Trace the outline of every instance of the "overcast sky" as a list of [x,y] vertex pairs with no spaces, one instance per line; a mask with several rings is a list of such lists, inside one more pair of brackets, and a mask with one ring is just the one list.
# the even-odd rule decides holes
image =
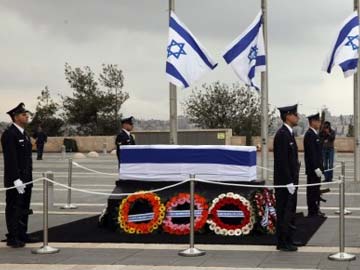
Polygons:
[[[64,78],[64,63],[68,62],[73,67],[89,65],[95,72],[100,71],[102,63],[116,64],[123,69],[125,77],[125,89],[131,96],[122,109],[123,114],[145,119],[155,118],[168,119],[168,84],[165,74],[166,51],[168,30],[168,0],[21,0],[0,0],[0,62],[0,120],[8,120],[5,112],[23,100],[29,109],[34,110],[39,93],[47,84],[54,99],[59,100],[58,94],[68,95],[72,92]],[[342,21],[353,11],[353,0],[269,0],[269,19],[268,23],[269,35],[269,102],[275,107],[299,102],[301,113],[312,113],[326,105],[333,114],[351,114],[353,110],[353,99],[352,78],[345,79],[337,67],[331,76],[321,71],[322,62],[328,52]],[[260,9],[260,0],[175,0],[177,15],[203,44],[212,56],[219,64],[216,69],[202,78],[195,86],[219,80],[228,83],[236,82],[237,78],[222,58],[223,49],[250,24]],[[179,114],[183,113],[180,103],[191,93],[191,89],[178,90]]]

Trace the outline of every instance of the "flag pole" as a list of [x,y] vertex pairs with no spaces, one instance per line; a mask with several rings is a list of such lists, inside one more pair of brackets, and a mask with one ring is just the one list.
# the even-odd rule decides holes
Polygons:
[[[261,106],[262,110],[261,121],[261,166],[264,168],[268,168],[268,67],[269,69],[268,60],[268,46],[267,23],[267,0],[261,0],[261,6],[263,18],[263,28],[264,42],[266,62],[266,70],[263,72],[261,72]],[[261,176],[263,180],[268,180],[268,172],[266,169],[262,169]]]
[[[175,85],[171,83],[169,83],[169,99],[170,117],[169,121],[170,131],[170,144],[176,144],[178,143],[177,136],[177,89]],[[169,0],[169,19],[170,21],[171,11],[175,11],[175,0]]]
[[[360,125],[359,120],[359,97],[360,99],[359,92],[359,88],[360,74],[359,69],[360,57],[358,57],[358,62],[357,66],[358,68],[356,73],[354,76],[354,130],[354,179],[355,181],[359,181],[360,174],[359,169],[360,169],[359,165],[360,159],[360,151],[359,147],[360,143],[359,132]],[[354,10],[358,12],[359,15],[360,13],[360,0],[354,0]],[[360,46],[358,46],[358,55],[360,55]]]

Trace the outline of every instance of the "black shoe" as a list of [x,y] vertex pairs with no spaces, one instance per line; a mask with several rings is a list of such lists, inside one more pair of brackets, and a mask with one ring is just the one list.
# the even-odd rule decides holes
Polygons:
[[299,249],[295,246],[290,244],[286,244],[286,245],[277,246],[277,249],[281,251],[290,252],[294,252],[298,250]]
[[316,213],[310,213],[309,212],[308,217],[312,218],[310,217],[322,217],[322,218],[326,217],[325,213],[324,213],[320,211]]
[[21,242],[22,241],[25,243],[36,243],[41,242],[40,238],[33,236],[31,236],[27,234],[25,237],[21,238]]
[[324,189],[320,190],[320,194],[327,193],[331,191],[329,188]]
[[11,240],[7,240],[7,246],[14,248],[21,248],[25,246],[25,243],[22,241],[18,239],[13,239]]
[[300,246],[304,246],[304,243],[299,241],[294,241],[293,240],[292,245],[297,247]]

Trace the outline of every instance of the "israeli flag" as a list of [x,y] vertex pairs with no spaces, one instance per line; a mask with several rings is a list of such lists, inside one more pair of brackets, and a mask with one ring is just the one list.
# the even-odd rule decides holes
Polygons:
[[177,17],[174,12],[171,12],[169,27],[169,39],[167,49],[166,73],[169,81],[174,84],[180,87],[185,88],[189,87],[194,82],[198,80],[201,76],[215,68],[217,65],[210,57],[203,46],[200,43],[181,21]]
[[324,62],[322,70],[328,72],[326,73],[331,73],[332,69],[335,65],[339,65],[343,72],[345,77],[352,76],[355,72],[356,74],[358,58],[359,34],[359,19],[357,13],[358,12],[354,12],[342,23],[340,31],[334,43],[330,52],[326,58]]
[[260,12],[250,26],[237,38],[229,45],[223,57],[228,65],[229,63],[234,71],[241,81],[243,81],[246,85],[251,86],[258,90],[259,90],[259,86],[258,88],[253,81],[256,73],[257,72],[266,71],[266,59],[264,45],[263,30],[262,17],[262,13]]

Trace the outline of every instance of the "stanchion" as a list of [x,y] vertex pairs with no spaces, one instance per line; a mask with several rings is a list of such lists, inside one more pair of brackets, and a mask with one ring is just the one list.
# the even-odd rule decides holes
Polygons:
[[60,208],[63,209],[76,209],[77,207],[77,206],[71,203],[71,195],[72,177],[72,169],[73,163],[72,158],[69,158],[68,163],[68,186],[69,188],[67,194],[67,204],[66,204]]
[[187,249],[179,252],[178,254],[181,256],[188,257],[192,257],[201,256],[206,254],[205,251],[200,250],[194,247],[194,234],[195,210],[194,204],[195,196],[194,197],[195,187],[194,189],[195,181],[194,183],[195,175],[191,173],[190,178],[190,247]]
[[[345,183],[345,166],[344,164],[344,168],[342,163],[340,164],[342,164],[341,168],[342,167],[341,171],[342,170],[341,174],[344,176],[344,184],[343,182],[344,189],[344,193],[346,189],[345,186],[346,186]],[[351,215],[352,213],[351,211],[345,208],[344,209],[344,215]],[[337,210],[336,209],[335,214],[340,215],[341,209]],[[344,196],[344,208],[345,206],[345,194]]]
[[[32,251],[33,254],[50,254],[57,253],[61,250],[54,248],[48,245],[48,182],[45,178],[43,181],[43,244],[41,248],[33,250]],[[47,178],[47,173],[43,173],[43,176]]]
[[[50,205],[50,207],[54,207],[54,184],[52,182],[48,182],[48,205]],[[50,171],[48,171],[44,173],[45,177],[54,181],[54,173]]]
[[107,143],[103,143],[103,154],[106,155],[107,153]]
[[65,145],[62,145],[61,148],[62,158],[65,159],[66,157],[66,149]]
[[339,252],[334,254],[329,255],[328,257],[330,260],[339,261],[348,261],[355,260],[356,256],[352,254],[345,253],[345,210],[345,184],[344,186],[345,178],[345,162],[341,162],[341,176],[338,178],[342,181],[339,184],[339,205],[340,209],[339,226]]

